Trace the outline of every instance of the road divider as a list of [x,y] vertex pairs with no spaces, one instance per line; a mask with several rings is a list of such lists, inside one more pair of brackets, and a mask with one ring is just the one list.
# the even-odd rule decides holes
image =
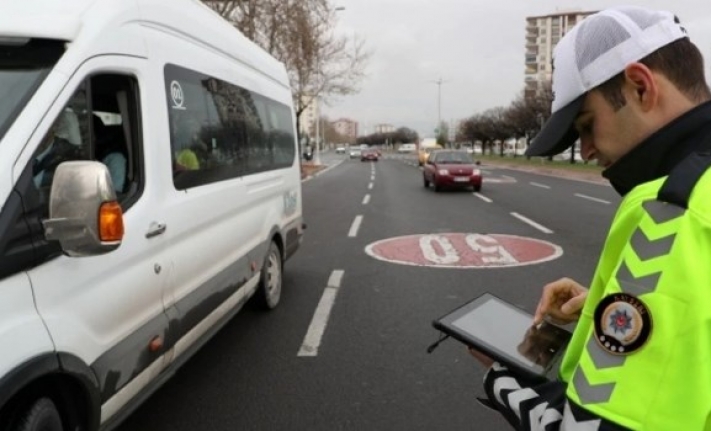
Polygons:
[[329,320],[330,314],[342,282],[344,274],[344,270],[334,270],[330,275],[327,286],[324,290],[301,346],[297,354],[300,357],[314,357],[318,355],[318,351]]

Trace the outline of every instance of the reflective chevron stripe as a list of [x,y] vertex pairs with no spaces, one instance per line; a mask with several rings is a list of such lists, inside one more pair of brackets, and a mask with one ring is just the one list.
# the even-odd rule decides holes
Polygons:
[[622,366],[625,362],[626,356],[610,354],[600,347],[600,346],[593,336],[588,339],[587,350],[589,353],[593,363],[597,369],[602,369]]
[[569,403],[565,403],[563,418],[560,427],[560,431],[599,431],[602,420],[601,419],[578,421],[572,411]]
[[586,404],[595,403],[600,403],[609,401],[615,386],[615,383],[607,383],[594,385],[590,383],[581,367],[578,365],[573,378],[573,384],[578,395],[581,401]]
[[638,277],[634,277],[625,261],[623,261],[620,266],[616,274],[616,278],[620,286],[622,292],[637,296],[653,292],[656,288],[658,282],[661,275],[661,271],[644,276]]
[[644,202],[642,206],[651,217],[656,224],[662,224],[677,218],[684,214],[685,210],[678,206],[655,200],[649,200]]
[[658,257],[667,255],[670,251],[672,245],[676,236],[675,234],[669,235],[656,240],[649,240],[642,230],[638,227],[635,231],[630,241],[631,246],[642,261],[644,261]]

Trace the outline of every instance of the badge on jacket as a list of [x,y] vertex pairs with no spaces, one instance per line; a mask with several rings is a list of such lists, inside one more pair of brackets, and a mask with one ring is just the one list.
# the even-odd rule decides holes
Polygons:
[[625,355],[633,353],[641,349],[649,337],[652,327],[651,315],[646,305],[639,299],[634,296],[623,293],[615,293],[607,296],[600,301],[595,310],[594,314],[595,334],[596,340],[601,347],[608,352],[615,355]]

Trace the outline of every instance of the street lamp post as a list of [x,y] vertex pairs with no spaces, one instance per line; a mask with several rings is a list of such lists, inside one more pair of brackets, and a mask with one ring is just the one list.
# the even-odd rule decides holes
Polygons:
[[[319,142],[321,138],[320,126],[321,120],[320,103],[320,99],[317,92],[317,94],[314,98],[316,105],[316,122],[315,126],[316,146],[316,150],[314,154],[314,164],[319,165],[321,164],[320,154],[320,150],[321,142]],[[317,65],[316,69],[319,74],[321,71],[321,61],[320,54],[317,54]],[[342,6],[333,8],[335,12],[344,11],[346,8]],[[325,126],[323,133],[324,137],[323,141],[325,142]]]
[[447,82],[441,78],[433,82],[438,85],[438,119],[436,129],[437,127],[438,135],[442,132],[439,130],[441,127],[441,88],[442,84]]

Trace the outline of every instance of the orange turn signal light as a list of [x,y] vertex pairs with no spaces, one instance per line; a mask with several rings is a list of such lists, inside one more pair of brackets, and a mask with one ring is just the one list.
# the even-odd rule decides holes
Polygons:
[[121,205],[115,201],[110,202],[104,202],[101,206],[99,212],[99,237],[102,242],[112,242],[121,241],[124,235],[124,229]]

